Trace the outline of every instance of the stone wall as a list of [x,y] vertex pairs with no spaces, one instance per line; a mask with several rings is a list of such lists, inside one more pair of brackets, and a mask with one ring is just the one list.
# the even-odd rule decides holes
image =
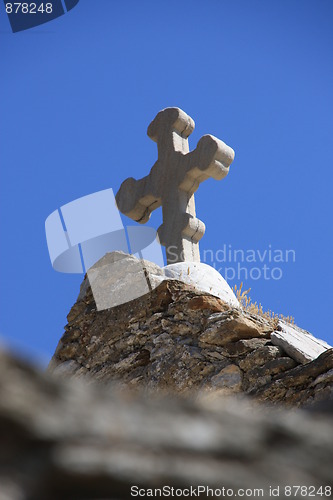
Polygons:
[[302,406],[333,398],[333,349],[326,350],[315,360],[302,364],[272,342],[271,336],[276,326],[271,321],[229,306],[218,298],[175,280],[164,281],[148,294],[125,304],[98,312],[86,277],[78,300],[69,313],[67,325],[49,367],[50,372],[63,376],[85,377],[105,383],[115,379],[126,387],[161,393],[162,391],[213,398],[222,395],[245,393],[261,401],[298,406]]

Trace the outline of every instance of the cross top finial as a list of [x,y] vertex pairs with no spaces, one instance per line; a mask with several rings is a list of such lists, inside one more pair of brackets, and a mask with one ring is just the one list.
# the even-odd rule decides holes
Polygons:
[[127,216],[140,223],[147,222],[153,210],[162,205],[163,223],[158,230],[160,243],[165,246],[168,264],[177,262],[188,261],[200,262],[199,247],[198,243],[204,234],[206,225],[196,217],[195,209],[194,192],[198,189],[199,184],[210,177],[220,180],[228,174],[229,167],[234,158],[234,151],[222,141],[211,135],[205,135],[199,141],[195,150],[189,152],[188,136],[193,132],[195,124],[191,117],[179,108],[167,108],[159,112],[148,128],[147,133],[150,138],[158,144],[158,159],[147,176],[139,180],[128,178],[122,184],[116,196],[118,209]]
[[154,120],[149,124],[147,131],[147,135],[154,141],[158,143],[160,138],[164,135],[169,135],[173,131],[183,138],[187,138],[193,132],[195,125],[194,120],[179,108],[166,108],[158,113]]

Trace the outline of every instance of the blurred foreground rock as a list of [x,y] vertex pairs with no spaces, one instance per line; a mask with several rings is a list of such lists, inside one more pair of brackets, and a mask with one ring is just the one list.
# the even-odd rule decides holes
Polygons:
[[[269,498],[269,486],[280,486],[280,498],[291,498],[283,492],[283,485],[332,486],[333,442],[333,423],[330,402],[323,404],[322,412],[265,408],[246,399],[219,397],[210,402],[202,396],[194,400],[181,398],[163,399],[122,390],[113,385],[92,383],[88,384],[80,380],[63,380],[41,372],[22,361],[4,353],[0,353],[0,500],[95,499],[129,499],[132,484],[145,488],[159,488],[167,485],[178,488],[202,485],[218,489],[232,487],[237,494],[239,488],[261,488],[264,493],[258,496]],[[316,494],[310,498],[326,498]],[[229,376],[234,377],[230,367]],[[296,498],[305,498],[300,493]]]

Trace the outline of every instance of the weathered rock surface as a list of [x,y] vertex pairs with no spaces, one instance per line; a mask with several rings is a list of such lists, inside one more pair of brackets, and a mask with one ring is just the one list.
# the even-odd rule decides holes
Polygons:
[[[131,485],[137,485],[146,490],[166,486],[186,491],[177,498],[188,498],[186,489],[202,485],[218,490],[211,498],[230,496],[230,489],[238,496],[239,489],[261,489],[259,493],[245,496],[270,498],[269,487],[280,487],[279,498],[290,498],[284,485],[304,485],[313,498],[328,498],[333,484],[332,470],[333,456],[332,408],[327,402],[320,412],[273,410],[249,401],[223,397],[210,401],[202,397],[195,401],[188,399],[158,399],[120,390],[115,385],[87,384],[80,380],[64,380],[42,373],[19,359],[0,352],[0,500],[130,499]],[[240,384],[239,369],[235,364],[228,364],[210,379],[219,385],[221,377],[223,387]],[[164,286],[151,305],[161,308],[166,306],[168,294],[177,292],[168,290]],[[134,350],[130,355],[138,368],[145,359],[145,354],[136,354]],[[316,368],[308,369],[308,377],[316,376]],[[229,495],[217,493],[222,488],[229,489]],[[299,378],[304,366],[294,368]],[[301,499],[306,496],[303,489],[296,497]],[[326,352],[325,364],[329,356]]]
[[278,325],[278,329],[271,334],[271,339],[274,344],[282,347],[288,355],[300,363],[306,363],[315,359],[321,354],[331,347],[325,342],[315,337],[308,332],[294,325],[289,325],[279,319]]
[[129,388],[158,392],[165,391],[180,394],[192,394],[211,398],[223,394],[246,393],[260,400],[273,403],[283,402],[288,405],[305,406],[317,401],[333,398],[333,349],[327,349],[316,359],[305,364],[282,347],[273,343],[271,338],[276,329],[276,325],[262,317],[250,314],[227,304],[220,299],[177,280],[163,281],[154,289],[139,298],[110,309],[97,311],[94,299],[86,277],[82,286],[78,300],[69,313],[67,326],[49,366],[50,372],[65,376],[83,377],[105,383],[115,380]]

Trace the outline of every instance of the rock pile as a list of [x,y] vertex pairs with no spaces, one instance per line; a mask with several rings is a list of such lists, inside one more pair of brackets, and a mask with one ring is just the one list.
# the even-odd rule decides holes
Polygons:
[[[216,297],[177,280],[162,281],[156,288],[143,296],[132,301],[107,310],[97,311],[91,289],[86,278],[81,287],[79,298],[69,313],[67,326],[49,366],[50,372],[66,376],[84,377],[104,382],[117,381],[126,387],[154,392],[166,391],[180,394],[213,397],[238,393],[251,395],[257,400],[273,403],[282,403],[294,406],[304,406],[333,397],[333,349],[320,345],[320,356],[311,361],[298,351],[294,352],[284,340],[285,329],[290,327],[282,323],[277,327],[273,322],[231,306]],[[296,336],[310,338],[307,332],[293,327]]]

